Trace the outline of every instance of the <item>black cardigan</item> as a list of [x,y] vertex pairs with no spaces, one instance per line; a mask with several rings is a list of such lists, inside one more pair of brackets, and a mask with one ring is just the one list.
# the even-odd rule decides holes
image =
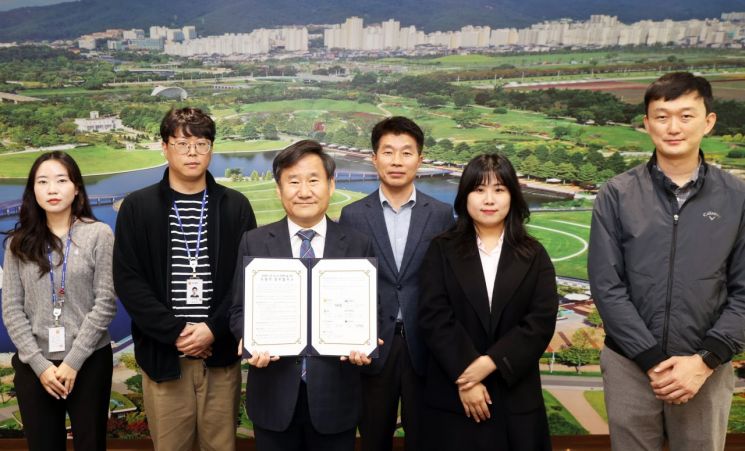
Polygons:
[[[149,377],[158,382],[180,378],[179,353],[174,343],[187,323],[184,319],[175,317],[171,309],[170,290],[170,259],[169,216],[173,198],[166,169],[163,179],[158,183],[129,194],[122,203],[117,217],[113,260],[114,282],[117,294],[132,319],[132,334],[137,362]],[[256,228],[256,220],[249,201],[241,193],[217,184],[211,174],[207,172],[207,186],[210,202],[208,213],[208,237],[209,257],[213,284],[213,297],[206,323],[215,337],[211,356],[204,362],[211,367],[227,366],[238,360],[236,353],[237,343],[229,331],[227,314],[231,301],[231,286],[242,232]]]

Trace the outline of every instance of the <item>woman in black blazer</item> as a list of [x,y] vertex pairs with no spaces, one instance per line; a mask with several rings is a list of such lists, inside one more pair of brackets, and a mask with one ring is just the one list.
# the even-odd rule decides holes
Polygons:
[[544,248],[526,233],[524,224],[529,216],[529,209],[522,195],[518,179],[509,160],[499,155],[482,155],[471,160],[464,170],[454,205],[458,220],[452,229],[433,240],[421,266],[419,324],[430,354],[426,376],[425,400],[427,404],[424,427],[427,432],[426,450],[551,450],[547,420],[542,396],[538,362],[553,335],[558,304],[554,268]]

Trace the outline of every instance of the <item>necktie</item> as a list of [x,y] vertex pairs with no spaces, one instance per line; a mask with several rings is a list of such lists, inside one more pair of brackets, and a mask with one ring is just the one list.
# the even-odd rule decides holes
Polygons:
[[[297,236],[302,239],[299,254],[301,259],[310,259],[315,258],[314,252],[311,243],[312,240],[317,233],[311,229],[304,229],[297,232]],[[302,357],[301,378],[304,382],[307,382],[307,361],[306,357]]]
[[311,241],[317,233],[313,229],[304,229],[297,232],[297,236],[301,238],[301,243],[300,250],[299,254],[301,259],[311,259],[315,257],[313,249],[311,245]]

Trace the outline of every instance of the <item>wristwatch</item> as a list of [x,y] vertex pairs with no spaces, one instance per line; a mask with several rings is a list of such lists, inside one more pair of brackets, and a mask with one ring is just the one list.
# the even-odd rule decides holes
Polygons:
[[702,359],[705,364],[712,370],[717,368],[721,363],[721,361],[717,355],[707,350],[699,350],[697,353]]

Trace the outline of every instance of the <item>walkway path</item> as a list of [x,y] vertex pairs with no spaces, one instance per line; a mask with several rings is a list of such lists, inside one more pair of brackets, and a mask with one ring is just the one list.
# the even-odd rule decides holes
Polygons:
[[608,426],[604,419],[594,410],[584,397],[584,388],[549,388],[548,390],[572,415],[590,434],[608,434],[609,430]]

